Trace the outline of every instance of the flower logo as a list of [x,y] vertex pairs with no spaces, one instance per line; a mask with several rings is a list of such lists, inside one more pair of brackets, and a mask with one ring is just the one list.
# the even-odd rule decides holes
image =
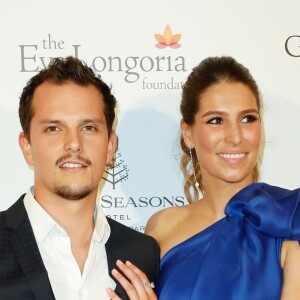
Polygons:
[[181,47],[181,46],[178,42],[181,38],[182,34],[177,34],[173,35],[172,31],[169,25],[168,24],[165,28],[164,33],[163,35],[159,34],[154,34],[155,37],[158,42],[155,46],[160,49],[167,48],[165,47],[170,47],[174,49]]

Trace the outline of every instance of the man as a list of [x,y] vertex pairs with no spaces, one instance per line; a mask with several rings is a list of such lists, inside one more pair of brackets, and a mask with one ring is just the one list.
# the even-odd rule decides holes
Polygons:
[[109,88],[87,65],[72,56],[65,59],[54,58],[49,66],[33,77],[24,89],[20,98],[19,115],[23,131],[19,136],[19,143],[26,162],[34,169],[34,186],[6,211],[0,213],[0,300],[25,300],[29,299],[48,300],[52,299],[71,300],[99,300],[108,299],[105,288],[111,288],[123,299],[129,299],[124,290],[109,274],[118,259],[132,262],[146,274],[150,281],[155,281],[158,274],[159,249],[156,243],[153,239],[105,217],[97,200],[98,184],[101,179],[106,164],[111,161],[115,134],[112,126],[115,115],[114,110],[116,101]]

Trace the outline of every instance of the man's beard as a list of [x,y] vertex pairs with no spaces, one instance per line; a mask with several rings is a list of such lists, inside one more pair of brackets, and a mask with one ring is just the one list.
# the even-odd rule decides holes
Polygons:
[[84,198],[90,194],[92,190],[92,186],[78,187],[67,186],[63,186],[55,185],[54,188],[54,192],[59,196],[67,200],[80,200]]
[[[89,186],[79,187],[81,186],[63,185],[55,184],[54,187],[54,192],[59,196],[67,200],[80,200],[84,198],[90,194],[92,190],[92,184]],[[62,162],[64,161],[72,158],[72,154],[67,154],[57,159],[56,164],[59,167]],[[75,159],[78,160],[84,163],[86,165],[91,167],[92,163],[89,159],[85,159],[79,155]]]

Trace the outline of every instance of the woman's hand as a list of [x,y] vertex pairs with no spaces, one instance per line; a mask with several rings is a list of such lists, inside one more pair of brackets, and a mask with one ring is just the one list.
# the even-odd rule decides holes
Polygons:
[[[122,286],[126,292],[130,300],[158,300],[153,290],[154,284],[150,283],[146,275],[139,269],[134,265],[128,261],[127,261],[125,265],[122,261],[118,260],[116,263],[119,269],[125,274],[127,278],[126,278],[119,272],[115,269],[112,270],[112,274],[115,278]],[[112,289],[108,288],[107,293],[112,300],[122,300]]]

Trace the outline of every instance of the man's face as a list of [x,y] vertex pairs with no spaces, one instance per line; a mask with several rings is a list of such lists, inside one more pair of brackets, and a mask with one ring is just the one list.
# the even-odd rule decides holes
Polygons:
[[30,143],[22,132],[18,140],[27,163],[33,166],[34,170],[35,197],[44,201],[49,198],[57,196],[70,200],[78,200],[84,198],[92,193],[96,196],[98,184],[103,174],[105,166],[111,160],[114,136],[114,132],[108,137],[104,108],[103,95],[92,85],[80,86],[70,82],[59,85],[49,82],[45,82],[38,87],[34,93],[32,101],[33,117],[30,124]]

